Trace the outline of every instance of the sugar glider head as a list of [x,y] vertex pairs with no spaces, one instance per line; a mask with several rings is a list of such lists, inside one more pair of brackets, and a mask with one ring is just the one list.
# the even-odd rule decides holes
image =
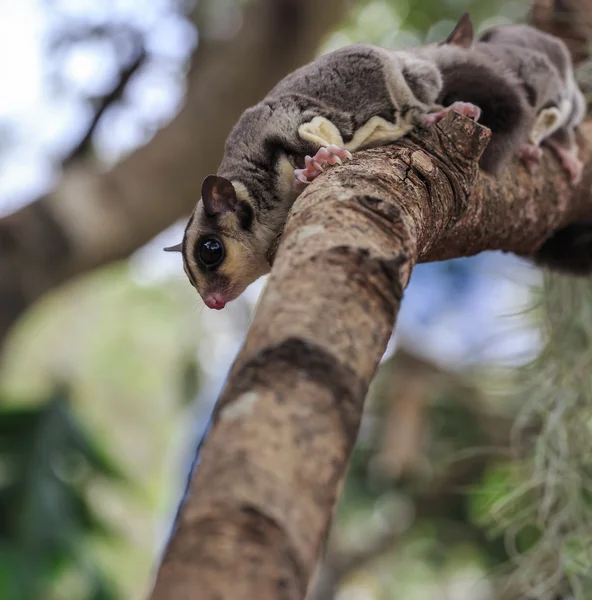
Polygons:
[[228,302],[237,298],[249,284],[269,271],[267,256],[270,243],[256,220],[252,203],[246,187],[239,182],[214,175],[208,175],[202,185],[202,195],[186,227],[182,243],[165,249],[167,251],[181,251],[184,269],[190,282],[196,289],[208,307],[219,310]]

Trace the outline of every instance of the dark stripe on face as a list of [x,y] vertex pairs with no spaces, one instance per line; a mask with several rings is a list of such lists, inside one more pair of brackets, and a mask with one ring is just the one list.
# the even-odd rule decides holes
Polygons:
[[185,233],[187,232],[194,220],[195,212],[195,208],[193,212],[192,212],[185,229]]
[[237,213],[238,215],[240,225],[243,230],[250,231],[252,226],[254,217],[254,213],[253,209],[248,202],[242,200],[239,204]]
[[227,292],[230,288],[230,283],[229,279],[225,276],[217,273],[213,273],[209,272],[207,276],[206,287],[208,291],[215,292]]
[[536,106],[537,100],[537,95],[536,91],[534,87],[525,82],[522,82],[522,86],[525,92],[528,103],[532,107]]
[[489,31],[488,31],[481,36],[478,41],[485,42],[487,42],[491,40],[495,33],[495,30],[491,30]]

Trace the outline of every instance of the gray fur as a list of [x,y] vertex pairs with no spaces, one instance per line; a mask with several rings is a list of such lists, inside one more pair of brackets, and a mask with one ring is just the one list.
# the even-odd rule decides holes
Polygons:
[[[573,135],[573,126],[581,120],[584,103],[575,84],[568,53],[552,38],[538,37],[528,29],[496,28],[483,34],[476,43],[469,15],[463,16],[446,42],[405,52],[397,52],[369,45],[352,45],[324,55],[281,80],[261,102],[245,111],[229,135],[217,176],[201,189],[209,209],[206,215],[203,200],[198,203],[185,232],[182,249],[184,265],[190,280],[201,295],[222,294],[227,301],[237,297],[247,285],[269,270],[266,254],[281,231],[288,212],[298,194],[294,185],[294,168],[303,168],[305,155],[314,155],[321,145],[335,143],[352,151],[393,142],[421,123],[425,114],[458,101],[474,103],[481,109],[480,122],[492,130],[492,139],[481,160],[481,167],[496,173],[521,145],[526,145],[541,108],[560,106],[563,112],[557,136]],[[222,264],[206,265],[200,262],[200,247],[213,237],[221,242],[225,250]],[[339,141],[320,143],[332,136]],[[367,136],[369,130],[379,132]]]
[[[571,59],[567,46],[557,38],[527,25],[514,25],[493,28],[480,35],[481,45],[494,52],[504,52],[512,66],[527,85],[532,86],[538,97],[537,108],[546,103],[563,106],[561,124],[547,137],[547,143],[554,143],[569,152],[577,151],[575,129],[584,118],[586,109],[585,99],[576,82]],[[592,272],[592,221],[584,220],[569,225],[551,235],[535,255],[534,259],[538,264],[576,275],[589,276]],[[553,66],[555,74],[549,76],[549,63]]]
[[[206,185],[202,190],[202,200],[196,207],[184,234],[183,259],[188,276],[202,296],[219,292],[232,300],[253,280],[269,270],[267,253],[280,232],[288,212],[298,194],[295,185],[294,169],[304,167],[304,156],[315,154],[322,144],[315,142],[315,134],[307,130],[308,137],[303,137],[301,127],[318,127],[310,123],[316,118],[328,123],[341,144],[354,150],[393,142],[421,122],[421,118],[433,108],[442,83],[438,68],[413,54],[391,51],[368,45],[352,45],[324,55],[281,80],[261,102],[245,111],[229,135],[218,173],[218,182],[233,182],[238,197],[231,205],[242,208],[242,216],[228,211],[221,215],[210,209],[207,215],[203,207],[219,206],[217,198],[203,197],[213,192]],[[223,243],[227,255],[219,266],[209,267],[200,263],[199,248],[206,238],[213,236]],[[374,129],[366,124],[379,118],[380,125],[374,137],[365,138],[366,131]]]
[[551,136],[563,140],[573,140],[573,129],[581,123],[585,113],[585,99],[575,80],[571,58],[567,47],[560,39],[527,25],[511,25],[495,27],[484,32],[478,37],[479,45],[491,52],[503,52],[506,60],[526,84],[532,87],[540,98],[537,104],[539,108],[546,104],[553,104],[559,107],[564,103],[565,107],[562,111],[562,123]]
[[518,147],[526,142],[536,119],[536,112],[529,104],[520,80],[512,68],[505,62],[500,54],[486,52],[477,44],[467,45],[467,38],[461,38],[461,47],[454,44],[436,44],[414,49],[417,54],[435,63],[441,72],[443,79],[443,86],[437,101],[446,107],[457,101],[471,102],[481,108],[481,116],[479,122],[492,131],[492,137],[480,161],[480,167],[492,173],[498,173],[512,156]]
[[[399,99],[388,86],[393,71],[398,66],[387,51],[373,46],[353,45],[332,52],[297,70],[278,83],[260,103],[247,110],[230,133],[218,174],[230,180],[238,180],[246,186],[255,202],[259,215],[275,208],[285,200],[278,193],[276,166],[280,155],[285,155],[295,167],[300,165],[304,155],[315,153],[318,148],[298,135],[298,127],[318,116],[324,117],[336,125],[345,143],[373,116],[379,116],[394,124],[410,110],[415,110],[417,119],[433,105],[440,83],[438,73],[434,66],[410,57],[402,64],[411,63],[402,73],[408,86]],[[407,101],[408,95],[414,99],[413,104]]]

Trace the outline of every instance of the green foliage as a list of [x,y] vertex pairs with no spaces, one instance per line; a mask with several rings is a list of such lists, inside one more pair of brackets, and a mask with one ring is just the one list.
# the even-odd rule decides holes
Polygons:
[[[432,377],[430,400],[426,408],[421,444],[421,457],[415,471],[394,478],[381,471],[379,458],[383,450],[386,416],[398,394],[398,385],[404,385],[410,374],[403,361],[399,364],[395,355],[381,366],[371,388],[361,429],[340,500],[335,534],[345,544],[355,545],[376,536],[385,529],[402,530],[394,545],[409,559],[413,558],[418,566],[442,574],[448,571],[476,564],[484,568],[495,568],[508,559],[498,535],[486,535],[489,524],[481,513],[488,513],[491,500],[476,490],[474,498],[469,496],[470,484],[474,484],[473,473],[479,474],[483,469],[478,465],[494,459],[482,452],[476,462],[472,453],[475,448],[490,448],[491,440],[481,421],[488,417],[480,412],[485,408],[475,388],[465,384],[461,378],[435,378],[428,372],[420,377]],[[389,569],[402,568],[391,584],[394,592],[401,593],[401,577],[409,574],[409,565],[404,566],[398,558],[390,557]]]
[[[89,543],[93,558],[116,585],[125,600],[144,600],[151,581],[153,566],[162,542],[162,523],[169,519],[185,477],[183,459],[188,436],[194,437],[195,410],[187,404],[194,401],[201,378],[196,352],[203,337],[196,316],[197,299],[194,291],[182,277],[147,282],[136,262],[110,265],[45,297],[19,324],[0,363],[0,398],[30,405],[32,398],[46,398],[56,377],[67,381],[75,401],[76,419],[92,428],[93,438],[116,458],[118,466],[133,479],[133,485],[115,485],[105,477],[97,478],[88,497],[97,514],[121,533],[116,537],[98,537]],[[74,576],[64,575],[59,588],[68,585],[68,592],[50,600],[76,600],[88,592],[88,577],[83,586]],[[70,591],[75,587],[78,595]]]
[[491,533],[504,533],[514,568],[511,583],[529,597],[545,600],[572,594],[576,600],[586,600],[592,597],[592,456],[590,452],[592,412],[592,285],[588,280],[548,275],[538,303],[539,324],[545,336],[543,348],[538,358],[518,371],[518,392],[524,407],[517,421],[514,435],[516,460],[489,472],[473,504],[475,518],[488,527]]
[[412,2],[408,0],[368,0],[364,2],[356,2],[342,27],[329,41],[327,50],[351,43],[372,43],[390,47],[402,48],[427,42],[439,41],[448,35],[463,12],[469,11],[474,23],[478,27],[487,20],[489,25],[495,22],[503,23],[516,22],[525,18],[530,3],[524,2],[509,2],[505,0],[491,0],[487,2],[476,0],[458,0],[454,2],[442,2],[438,0],[423,0],[419,2]]
[[194,403],[199,391],[201,383],[201,373],[199,365],[196,361],[194,354],[190,354],[180,360],[181,364],[179,382],[180,391],[179,392],[181,402],[185,405],[190,405]]
[[61,388],[56,390],[46,402],[31,408],[13,408],[0,410],[0,597],[4,600],[36,600],[50,597],[58,578],[69,571],[78,572],[86,589],[79,598],[86,600],[114,600],[116,595],[97,567],[89,560],[86,546],[91,535],[109,535],[108,529],[95,514],[87,499],[91,484],[98,478],[122,480],[121,474],[79,424],[69,404],[67,390]]

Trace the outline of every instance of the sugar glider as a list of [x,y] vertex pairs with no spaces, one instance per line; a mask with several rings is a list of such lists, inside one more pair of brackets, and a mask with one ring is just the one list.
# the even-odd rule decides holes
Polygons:
[[491,172],[498,172],[513,154],[526,145],[537,124],[539,104],[533,105],[514,65],[504,62],[503,52],[486,43],[475,43],[472,22],[464,14],[451,35],[440,44],[400,52],[367,45],[352,45],[325,55],[287,76],[258,104],[244,112],[230,134],[217,175],[209,175],[203,182],[202,195],[186,227],[182,243],[166,250],[182,252],[185,273],[208,307],[218,309],[237,297],[252,282],[269,271],[268,253],[284,224],[288,212],[300,191],[329,165],[351,158],[351,152],[394,142],[418,126],[431,126],[452,109],[477,120],[492,130],[492,137],[479,165]]
[[452,109],[478,119],[479,108],[460,102],[446,108],[435,104],[442,86],[442,78],[435,64],[410,52],[399,52],[368,45],[352,45],[327,54],[290,74],[276,85],[262,101],[245,111],[229,135],[217,175],[210,175],[203,181],[202,196],[188,222],[182,243],[166,250],[182,252],[185,272],[209,308],[220,309],[241,294],[250,283],[269,271],[268,253],[283,226],[289,210],[300,191],[327,166],[351,158],[351,152],[394,142],[418,126],[430,126]]
[[[459,99],[476,104],[481,110],[480,123],[492,129],[492,139],[481,159],[480,166],[490,172],[498,172],[516,152],[531,166],[541,158],[540,142],[556,139],[563,134],[573,137],[573,129],[582,117],[583,98],[575,83],[567,49],[561,41],[526,26],[499,27],[488,30],[475,39],[473,24],[466,13],[459,21],[445,43],[429,45],[416,50],[418,55],[434,62],[442,73],[443,85],[437,102],[447,105]],[[574,183],[579,176],[577,166],[561,160]],[[520,45],[512,42],[517,38],[521,39]]]
[[529,158],[535,163],[540,160],[541,153],[538,147],[541,143],[550,147],[556,152],[573,183],[579,182],[582,171],[582,163],[578,157],[578,150],[575,138],[575,130],[585,117],[586,105],[585,99],[576,82],[572,62],[567,46],[560,39],[527,25],[511,25],[491,28],[482,33],[477,39],[478,46],[491,53],[499,55],[516,73],[524,88],[530,105],[536,108],[538,117],[529,140],[529,147],[524,148],[525,158]]
[[[558,38],[526,25],[511,25],[492,28],[482,33],[477,39],[491,51],[505,53],[505,58],[512,64],[524,86],[530,103],[540,109],[537,121],[528,144],[522,148],[523,156],[535,164],[540,161],[541,155],[539,144],[547,145],[555,151],[573,183],[577,183],[581,178],[583,165],[578,156],[578,148],[575,137],[575,129],[582,121],[586,112],[585,99],[576,82],[572,62],[567,46]],[[588,275],[592,273],[592,217],[571,224],[552,234],[534,256],[536,263],[576,275]],[[548,77],[548,63],[551,63],[557,73],[557,77]]]

